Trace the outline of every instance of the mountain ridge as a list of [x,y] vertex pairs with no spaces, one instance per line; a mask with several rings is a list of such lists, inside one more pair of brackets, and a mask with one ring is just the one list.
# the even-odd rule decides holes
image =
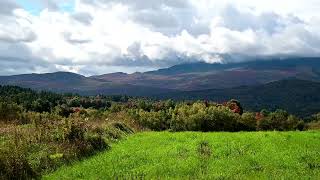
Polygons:
[[14,85],[41,90],[49,90],[59,92],[68,92],[68,91],[92,95],[100,93],[107,94],[122,94],[140,96],[145,96],[159,94],[165,92],[196,91],[210,89],[225,89],[242,86],[252,86],[290,78],[294,78],[313,81],[320,81],[320,58],[293,58],[291,59],[277,59],[220,64],[216,63],[211,64],[200,62],[176,65],[168,68],[142,73],[135,73],[129,74],[121,72],[92,76],[87,77],[79,74],[68,72],[62,72],[39,74],[27,74],[8,76],[0,76],[0,84],[7,85]]

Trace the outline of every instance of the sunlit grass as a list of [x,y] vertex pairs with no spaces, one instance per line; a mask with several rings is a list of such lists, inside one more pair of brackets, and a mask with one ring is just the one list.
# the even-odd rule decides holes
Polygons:
[[125,140],[113,145],[111,150],[97,155],[91,158],[67,167],[63,167],[54,173],[43,177],[49,179],[112,179],[116,178],[121,179],[127,178],[166,179],[186,178],[197,179],[228,178],[237,179],[241,178],[252,179],[260,178],[265,179],[310,179],[320,179],[320,132],[283,132],[217,133],[208,133],[186,132],[177,133],[163,132],[151,132],[139,133],[129,137]]

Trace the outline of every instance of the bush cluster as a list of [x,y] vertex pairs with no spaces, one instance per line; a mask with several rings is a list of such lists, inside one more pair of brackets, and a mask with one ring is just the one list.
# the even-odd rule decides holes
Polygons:
[[314,115],[308,119],[309,122],[306,126],[307,129],[315,130],[319,130],[320,128],[320,113]]
[[148,111],[141,109],[136,110],[133,114],[133,116],[141,125],[150,129],[159,131],[161,130],[184,131],[228,131],[232,132],[237,131],[272,130],[286,131],[291,130],[303,130],[304,126],[303,121],[292,115],[290,115],[286,112],[282,110],[278,110],[267,114],[261,115],[261,117],[257,117],[260,113],[246,112],[242,114],[235,113],[234,111],[227,106],[214,104],[208,105],[207,103],[199,102],[194,103],[181,103],[172,108],[159,110],[159,111],[154,110]]
[[257,125],[257,130],[277,130],[281,131],[298,130],[303,130],[304,128],[304,122],[296,117],[292,115],[289,115],[286,111],[282,110],[277,110],[274,112],[269,113],[265,115],[264,116],[264,117],[258,120]]

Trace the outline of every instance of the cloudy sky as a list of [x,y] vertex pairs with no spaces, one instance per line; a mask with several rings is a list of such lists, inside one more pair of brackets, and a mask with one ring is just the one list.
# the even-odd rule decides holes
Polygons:
[[38,73],[60,71],[69,71],[88,75],[101,74],[120,71],[125,72],[145,71],[173,65],[180,63],[194,61],[219,62],[225,60],[226,54],[232,57],[230,61],[236,61],[259,56],[320,56],[320,0],[246,0],[207,0],[0,0],[0,75],[6,75],[26,73]]

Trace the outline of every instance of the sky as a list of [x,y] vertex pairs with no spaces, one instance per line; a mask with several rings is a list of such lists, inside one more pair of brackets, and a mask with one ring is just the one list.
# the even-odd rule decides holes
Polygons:
[[307,56],[311,57],[320,56],[320,0],[314,0],[173,0],[0,0],[0,75],[4,75],[66,71],[79,73],[87,76],[115,72],[142,72],[171,66],[182,63],[204,61],[209,63],[243,61],[259,57]]

